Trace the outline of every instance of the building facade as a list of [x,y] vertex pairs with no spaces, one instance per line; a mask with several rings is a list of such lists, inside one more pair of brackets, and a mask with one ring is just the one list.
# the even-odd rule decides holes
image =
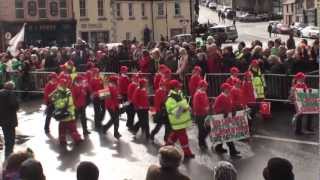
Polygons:
[[24,23],[26,23],[25,32],[25,44],[30,45],[44,46],[57,45],[61,46],[70,45],[75,42],[75,33],[76,23],[73,12],[73,0],[0,0],[0,25],[2,49],[4,49],[8,40],[12,37],[20,30]]
[[233,8],[234,9],[242,10],[243,11],[247,11],[253,13],[262,13],[277,14],[281,14],[282,12],[282,0],[217,0],[217,4],[221,6],[228,6]]
[[289,25],[290,25],[296,21],[296,15],[295,17],[296,13],[296,0],[287,0],[283,2],[283,23]]
[[111,42],[116,43],[125,40],[131,40],[144,41],[145,33],[149,29],[151,40],[160,41],[161,36],[170,38],[171,37],[178,34],[191,32],[191,17],[195,15],[190,13],[193,8],[192,0],[176,0],[178,1],[168,0],[101,0],[74,0],[74,7],[75,17],[77,21],[77,36],[82,38],[90,44],[95,45],[100,42]]

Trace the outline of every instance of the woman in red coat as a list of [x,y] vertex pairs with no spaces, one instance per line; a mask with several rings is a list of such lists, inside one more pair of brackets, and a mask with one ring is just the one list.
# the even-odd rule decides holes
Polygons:
[[139,70],[143,73],[149,73],[150,71],[150,64],[151,58],[149,52],[146,50],[144,50],[143,53],[143,55],[139,61],[138,60]]
[[199,147],[202,149],[207,149],[206,137],[207,137],[210,131],[211,130],[206,127],[205,126],[205,119],[208,114],[209,110],[209,100],[207,94],[208,83],[204,80],[201,80],[198,84],[198,88],[196,92],[194,94],[192,100],[192,109],[195,120],[198,126],[198,139]]
[[222,57],[221,53],[215,45],[211,45],[208,47],[207,54],[208,57],[207,62],[207,72],[210,73],[220,73],[222,69]]
[[[230,112],[231,114],[232,110],[232,100],[230,96],[230,91],[232,87],[231,85],[227,83],[223,83],[221,86],[222,91],[220,95],[216,98],[214,103],[213,106],[213,110],[215,114],[224,114],[225,117],[227,117]],[[233,142],[227,142],[227,144],[229,148],[229,153],[231,157],[239,157],[240,152],[237,151],[235,147]],[[222,143],[215,145],[215,151],[218,153],[226,153],[227,151],[227,150],[223,148],[223,144]]]
[[135,91],[133,95],[133,103],[138,116],[139,121],[134,125],[133,129],[133,133],[136,134],[139,129],[140,127],[145,134],[147,140],[150,136],[149,127],[149,112],[148,114],[149,107],[149,103],[147,89],[146,90],[147,81],[144,79],[140,79],[139,81],[139,85]]
[[110,94],[110,95],[106,97],[105,102],[105,107],[108,111],[110,115],[110,119],[107,124],[102,127],[102,132],[105,133],[106,133],[113,124],[114,127],[114,136],[117,140],[118,139],[122,136],[121,135],[118,130],[119,128],[119,97],[120,99],[119,89],[117,86],[118,81],[118,77],[116,76],[110,76],[109,79],[108,87]]
[[200,66],[195,66],[193,69],[191,78],[190,79],[188,86],[189,88],[189,92],[190,96],[194,96],[193,95],[196,91],[198,87],[199,82],[204,78],[201,75],[201,71],[202,71]]

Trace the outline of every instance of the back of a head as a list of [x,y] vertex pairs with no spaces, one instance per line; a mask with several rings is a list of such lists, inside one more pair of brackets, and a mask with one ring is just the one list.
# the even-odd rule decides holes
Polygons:
[[40,162],[33,159],[27,159],[29,160],[24,161],[21,166],[20,171],[20,176],[22,180],[45,180],[45,177],[43,173],[43,170],[42,166]]
[[237,180],[237,172],[233,165],[230,163],[226,161],[220,161],[216,167],[215,165],[214,172],[214,176],[213,180]]
[[77,180],[98,180],[99,174],[99,170],[97,166],[94,163],[86,161],[84,161],[80,163],[77,168]]
[[181,153],[173,146],[165,146],[161,148],[160,148],[159,152],[160,156],[160,164],[162,168],[164,168],[175,169],[179,167],[182,157]]
[[294,180],[294,176],[293,171],[292,173],[293,168],[292,164],[286,159],[277,157],[273,158],[271,158],[268,162],[267,166],[263,171],[263,175],[265,179],[266,180]]

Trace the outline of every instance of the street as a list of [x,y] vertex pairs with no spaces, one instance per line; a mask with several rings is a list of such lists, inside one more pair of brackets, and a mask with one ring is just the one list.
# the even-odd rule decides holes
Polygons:
[[[36,159],[42,162],[47,179],[50,180],[61,178],[66,179],[75,179],[75,175],[76,165],[81,161],[93,161],[100,169],[100,179],[107,179],[122,180],[127,179],[140,180],[145,178],[147,167],[151,164],[158,163],[157,152],[162,142],[163,130],[156,136],[158,144],[148,143],[138,134],[135,140],[132,134],[127,131],[123,119],[120,123],[120,133],[123,135],[120,141],[114,139],[112,129],[105,135],[100,135],[93,131],[83,144],[73,149],[73,144],[68,145],[68,151],[60,149],[58,142],[58,124],[53,118],[51,125],[51,136],[46,136],[43,129],[44,121],[44,107],[39,100],[26,103],[24,103],[18,115],[19,116],[18,139],[16,149],[17,150],[29,147],[34,150]],[[296,179],[302,179],[315,180],[318,176],[318,165],[319,161],[318,150],[318,133],[315,135],[304,135],[300,137],[295,136],[290,125],[292,114],[292,109],[288,108],[288,105],[273,104],[273,119],[267,122],[263,122],[259,120],[254,123],[258,132],[253,139],[247,143],[237,141],[236,145],[241,154],[242,158],[238,160],[231,159],[227,154],[221,156],[210,150],[207,152],[201,152],[198,147],[197,142],[197,129],[194,125],[189,131],[189,136],[191,147],[196,155],[196,158],[184,163],[180,168],[182,172],[188,174],[192,179],[203,180],[209,180],[212,174],[212,168],[221,160],[226,160],[232,162],[238,170],[239,180],[263,180],[262,171],[266,164],[269,158],[276,156],[287,158],[293,163]],[[89,127],[92,127],[93,111],[92,107],[88,107],[87,112],[89,119]],[[126,119],[124,113],[121,118]],[[150,121],[151,127],[155,125]],[[319,127],[318,122],[314,126]],[[105,121],[109,120],[107,115]],[[78,132],[82,132],[81,127]]]
[[[120,124],[120,133],[123,135],[119,141],[113,138],[113,127],[105,134],[100,134],[92,130],[93,122],[93,110],[92,105],[87,108],[87,116],[89,119],[89,129],[91,133],[81,145],[75,146],[69,142],[66,150],[60,147],[58,141],[58,122],[52,119],[50,127],[51,131],[51,135],[46,135],[43,128],[44,127],[45,117],[44,113],[45,107],[40,99],[22,103],[18,115],[19,125],[17,129],[17,138],[15,151],[21,150],[29,147],[34,151],[36,159],[42,163],[45,175],[47,180],[66,179],[76,179],[76,166],[82,161],[92,161],[100,168],[100,180],[143,180],[146,176],[147,168],[152,164],[159,164],[158,159],[158,151],[162,143],[164,128],[156,137],[156,143],[147,142],[138,132],[136,139],[128,130],[125,125],[126,115],[122,113]],[[291,104],[276,103],[272,103],[272,119],[265,121],[259,119],[252,123],[256,130],[254,136],[247,142],[235,142],[237,148],[241,153],[242,159],[231,159],[228,154],[220,155],[210,149],[206,153],[199,150],[197,137],[198,131],[196,125],[188,130],[191,149],[195,153],[196,157],[188,161],[184,161],[180,167],[181,172],[188,175],[194,180],[212,180],[212,169],[219,161],[224,160],[232,162],[235,166],[238,172],[238,180],[263,180],[262,172],[269,159],[273,157],[282,157],[288,159],[293,165],[296,180],[317,180],[319,176],[319,116],[314,116],[313,119],[316,134],[304,135],[296,136],[293,131],[291,122],[294,110]],[[259,40],[265,44],[269,39],[266,31],[268,22],[248,23],[243,23],[237,22],[237,28],[239,35],[239,39],[234,43],[228,43],[223,45],[229,45],[236,46],[238,42],[245,41],[249,47],[250,41]],[[218,22],[218,17],[215,11],[201,7],[199,21],[202,23],[209,22]],[[107,112],[103,123],[109,120],[109,116]],[[81,125],[78,122],[78,131],[82,133]],[[285,41],[288,36],[278,35]],[[1,161],[4,157],[4,153],[1,150]],[[150,121],[151,130],[155,124]],[[209,139],[207,141],[211,147]],[[178,143],[176,147],[181,147]],[[227,19],[227,23],[231,23]]]

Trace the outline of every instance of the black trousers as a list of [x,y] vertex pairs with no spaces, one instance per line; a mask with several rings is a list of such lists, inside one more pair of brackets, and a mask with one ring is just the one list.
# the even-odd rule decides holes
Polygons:
[[101,124],[103,119],[105,115],[105,107],[104,100],[100,100],[99,98],[95,98],[93,101],[94,109],[94,116],[95,128],[101,128]]
[[46,114],[45,124],[44,128],[45,130],[49,130],[50,129],[50,125],[51,119],[53,116],[54,109],[54,105],[52,103],[48,103],[50,104],[47,104],[45,112]]
[[[233,154],[237,151],[236,150],[235,146],[233,142],[228,142],[226,143],[229,149],[229,153],[232,154]],[[223,144],[221,143],[219,144],[217,144],[215,148],[218,149],[222,149],[223,148]]]
[[157,112],[154,117],[155,118],[154,121],[156,122],[156,126],[154,128],[151,132],[151,137],[154,138],[154,137],[160,130],[163,125],[165,126],[165,130],[164,141],[166,142],[167,139],[171,131],[171,127],[169,122],[167,114],[162,114],[165,112],[160,112],[162,111],[158,112]]
[[194,117],[198,127],[198,140],[199,146],[206,145],[206,139],[209,134],[210,130],[210,128],[205,126],[205,121],[206,115],[200,116],[195,115]]
[[86,111],[86,107],[84,106],[85,107],[76,108],[75,112],[76,118],[76,119],[80,119],[80,121],[82,126],[83,132],[84,133],[88,131],[87,124]]
[[127,119],[126,126],[129,128],[133,128],[134,120],[134,119],[136,112],[132,103],[131,102],[129,106],[128,106],[126,111],[127,115]]
[[13,152],[15,141],[15,135],[16,137],[15,131],[15,127],[5,126],[3,126],[2,129],[4,137],[5,149],[5,159],[7,159],[9,155]]
[[110,109],[108,109],[108,111],[110,115],[110,119],[107,123],[107,124],[103,126],[103,130],[105,131],[109,131],[108,130],[113,124],[114,128],[114,135],[119,134],[118,130],[119,128],[119,109],[114,110]]
[[150,137],[149,122],[149,118],[148,109],[141,109],[137,110],[137,113],[139,121],[135,124],[133,128],[137,133],[140,127],[145,134],[146,138],[149,138]]
[[299,114],[301,115],[297,115],[299,116],[295,118],[297,118],[296,121],[296,131],[297,133],[301,133],[302,131],[302,121],[303,117],[306,117],[306,129],[309,131],[313,131],[312,122],[313,119],[312,114]]

